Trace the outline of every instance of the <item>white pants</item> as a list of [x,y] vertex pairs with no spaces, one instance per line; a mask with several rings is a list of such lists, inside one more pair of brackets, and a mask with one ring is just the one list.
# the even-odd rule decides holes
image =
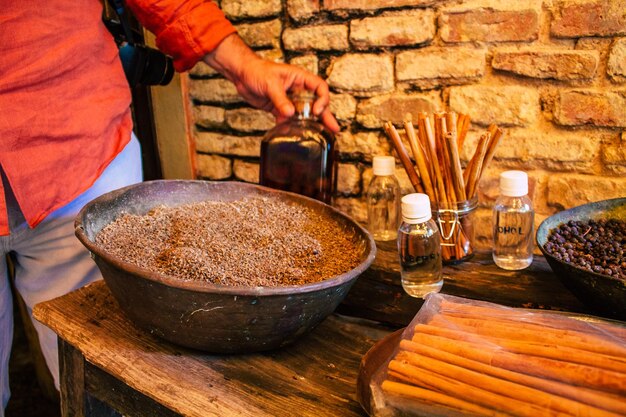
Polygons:
[[[101,278],[99,271],[86,249],[74,235],[74,220],[81,208],[93,199],[107,192],[142,181],[141,156],[139,141],[133,135],[132,140],[110,164],[92,187],[65,206],[56,210],[34,229],[29,228],[18,207],[12,192],[7,192],[7,201],[11,234],[7,236],[0,236],[0,392],[2,403],[0,410],[0,417],[4,417],[4,411],[10,396],[8,368],[13,334],[13,312],[12,299],[6,262],[6,255],[10,254],[15,260],[15,287],[24,300],[32,319],[32,309],[35,304],[58,297]],[[59,371],[57,338],[55,333],[37,321],[33,321],[40,343],[43,355],[54,379],[55,385],[59,389]]]

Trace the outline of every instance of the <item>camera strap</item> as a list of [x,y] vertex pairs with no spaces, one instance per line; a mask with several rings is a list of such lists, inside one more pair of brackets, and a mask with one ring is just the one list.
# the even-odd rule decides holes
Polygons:
[[[107,3],[116,16],[120,27],[121,25],[122,32],[114,29],[112,31],[108,24],[107,26],[112,33],[117,43],[120,44],[123,42],[134,44],[134,38],[133,31],[131,28],[125,8],[123,0],[107,0]],[[105,22],[110,22],[110,20],[105,20]]]

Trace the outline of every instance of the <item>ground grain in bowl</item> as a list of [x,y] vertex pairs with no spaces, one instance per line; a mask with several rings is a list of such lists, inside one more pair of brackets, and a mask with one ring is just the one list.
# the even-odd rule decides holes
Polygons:
[[320,281],[348,271],[360,264],[355,233],[345,231],[338,222],[305,206],[288,204],[284,201],[263,197],[248,197],[237,201],[225,202],[208,201],[173,207],[158,206],[145,215],[124,214],[102,229],[95,242],[109,254],[132,264],[184,280],[199,280],[231,286],[275,286],[298,285]]

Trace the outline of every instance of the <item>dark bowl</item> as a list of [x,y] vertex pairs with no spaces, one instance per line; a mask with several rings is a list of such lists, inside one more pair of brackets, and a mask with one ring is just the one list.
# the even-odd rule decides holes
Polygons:
[[626,198],[616,198],[582,205],[554,214],[543,221],[537,229],[536,238],[537,244],[546,259],[554,272],[568,289],[585,305],[594,310],[596,314],[626,321],[626,281],[618,278],[589,271],[557,259],[543,248],[552,230],[571,220],[586,221],[590,220],[611,219],[626,220]]
[[[114,297],[130,320],[143,329],[176,344],[215,353],[243,353],[274,349],[290,343],[311,330],[336,309],[357,278],[374,260],[376,247],[371,235],[354,221],[329,205],[306,197],[255,185],[236,182],[215,182],[184,180],[163,180],[145,182],[110,192],[88,203],[81,211],[75,221],[76,236],[91,253]],[[144,214],[157,205],[173,206],[209,200],[218,201],[233,201],[248,196],[263,196],[305,206],[339,223],[346,233],[353,235],[358,247],[358,266],[344,273],[316,283],[296,286],[268,287],[233,287],[197,281],[187,281],[138,267],[111,256],[94,242],[99,231],[123,213]]]

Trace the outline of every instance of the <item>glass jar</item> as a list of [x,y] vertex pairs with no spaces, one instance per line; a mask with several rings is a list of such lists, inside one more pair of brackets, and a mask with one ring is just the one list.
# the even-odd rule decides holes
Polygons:
[[260,184],[273,188],[293,192],[314,198],[329,204],[336,189],[336,155],[335,140],[333,134],[317,121],[312,112],[315,95],[307,91],[297,91],[290,96],[295,108],[295,113],[293,117],[268,131],[261,142],[260,167]]
[[442,258],[444,264],[456,264],[470,259],[473,255],[474,230],[473,221],[475,210],[477,206],[478,199],[475,197],[470,200],[466,200],[453,203],[443,203],[439,202],[433,205],[432,214],[439,228],[441,234]]

